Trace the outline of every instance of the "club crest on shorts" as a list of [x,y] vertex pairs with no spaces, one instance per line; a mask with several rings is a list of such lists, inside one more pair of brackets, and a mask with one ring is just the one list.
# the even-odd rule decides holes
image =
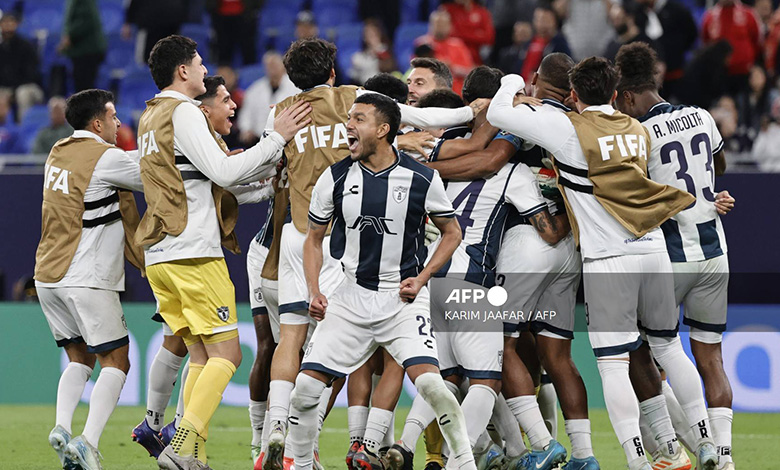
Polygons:
[[216,312],[218,316],[222,321],[227,322],[229,318],[229,307],[225,306],[224,306],[216,308]]
[[258,302],[263,302],[263,299],[262,290],[259,286],[258,288],[255,288],[253,292],[255,297],[255,300]]
[[408,188],[401,186],[395,186],[393,189],[393,198],[396,203],[400,203],[404,201],[406,199],[408,192]]

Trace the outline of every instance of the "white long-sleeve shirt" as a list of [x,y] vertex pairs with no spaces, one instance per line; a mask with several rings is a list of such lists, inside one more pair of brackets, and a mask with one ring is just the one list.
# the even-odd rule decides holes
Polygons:
[[264,77],[254,82],[245,92],[243,104],[237,118],[237,122],[238,126],[241,131],[251,131],[254,135],[259,137],[263,135],[268,116],[274,110],[270,107],[282,101],[287,98],[301,92],[292,82],[286,74],[285,74],[276,90],[273,89],[268,78]]
[[223,258],[217,217],[211,189],[212,181],[223,188],[257,181],[274,175],[276,164],[281,157],[285,141],[279,133],[271,132],[256,145],[241,153],[228,157],[210,133],[204,114],[198,108],[199,102],[175,91],[165,91],[155,96],[175,98],[185,102],[175,108],[172,117],[174,132],[174,155],[184,156],[192,163],[176,165],[180,171],[199,171],[209,179],[188,179],[184,181],[188,212],[187,226],[178,236],[168,235],[158,243],[146,247],[146,266],[181,259],[206,258]]
[[[59,287],[84,287],[117,291],[124,291],[124,229],[120,220],[114,222],[89,228],[82,228],[81,237],[74,256],[66,274],[60,281],[53,283],[36,282],[36,286],[52,288]],[[143,191],[139,165],[124,150],[114,147],[106,150],[97,162],[84,195],[84,202],[96,201],[109,196],[119,188],[137,191]],[[94,219],[119,210],[119,202],[114,203],[84,212],[83,219]],[[102,143],[107,143],[99,136],[87,130],[78,130],[73,133],[72,138],[92,138]]]
[[[574,126],[563,110],[549,104],[538,107],[523,105],[513,107],[514,95],[525,86],[523,79],[515,74],[502,78],[502,86],[494,97],[488,110],[487,119],[492,125],[517,136],[552,153],[556,160],[577,169],[588,170],[588,165]],[[583,259],[598,259],[614,256],[667,252],[662,230],[657,227],[638,239],[607,212],[594,195],[571,190],[565,187],[564,191],[578,222],[580,247]],[[616,111],[609,105],[587,107],[583,112],[599,111],[610,115]],[[566,178],[577,184],[592,185],[588,178],[566,173]]]

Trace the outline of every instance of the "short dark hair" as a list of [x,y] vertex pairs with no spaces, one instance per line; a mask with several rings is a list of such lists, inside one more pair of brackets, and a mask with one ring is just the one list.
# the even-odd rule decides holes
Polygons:
[[629,91],[637,93],[641,93],[646,91],[657,90],[657,84],[655,80],[655,73],[657,61],[657,54],[648,44],[641,42],[635,42],[621,46],[616,56],[616,64],[620,73],[620,79],[617,86],[618,92]]
[[421,108],[432,107],[449,108],[453,109],[465,106],[464,105],[463,98],[452,90],[446,89],[436,89],[424,95],[417,103],[417,107]]
[[495,95],[501,86],[501,79],[504,75],[501,70],[484,65],[475,68],[469,73],[465,79],[462,91],[463,98],[468,104],[477,99],[482,98],[492,99]]
[[375,115],[382,118],[384,123],[386,123],[391,127],[386,137],[386,139],[391,145],[395,139],[401,124],[401,113],[400,108],[396,102],[386,96],[376,93],[367,93],[361,95],[355,99],[354,104],[366,104],[375,107]]
[[569,79],[569,73],[575,65],[574,60],[568,55],[564,53],[552,53],[544,57],[539,66],[538,71],[540,78],[554,87],[563,90],[570,90],[571,87]]
[[408,85],[398,78],[391,74],[387,73],[380,73],[371,77],[365,82],[364,87],[367,90],[377,92],[394,99],[396,102],[405,103],[408,95]]
[[171,35],[158,41],[151,50],[148,61],[152,77],[158,89],[162,90],[172,84],[175,71],[181,65],[190,65],[197,52],[197,43],[190,38],[178,35]]
[[290,79],[297,88],[304,90],[326,83],[330,77],[331,72],[334,68],[337,49],[333,43],[317,38],[308,38],[295,41],[284,55],[283,62]]
[[601,105],[610,103],[619,79],[619,73],[609,60],[601,57],[591,57],[583,60],[573,67],[569,74],[569,79],[572,87],[582,102],[589,105]]
[[412,68],[425,68],[431,70],[439,87],[451,88],[453,84],[453,77],[449,67],[438,59],[426,57],[418,57],[411,60],[411,64]]
[[220,75],[215,75],[211,76],[204,77],[204,84],[206,88],[206,92],[202,94],[195,98],[195,99],[199,101],[203,101],[215,97],[219,86],[224,86],[226,83],[225,79]]
[[66,100],[66,119],[73,129],[78,130],[85,130],[93,119],[99,118],[101,119],[105,116],[107,103],[114,102],[114,95],[109,91],[98,89],[89,89],[75,93]]

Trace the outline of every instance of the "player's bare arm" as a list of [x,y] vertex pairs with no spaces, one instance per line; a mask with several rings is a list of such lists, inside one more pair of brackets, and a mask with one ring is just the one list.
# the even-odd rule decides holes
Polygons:
[[495,137],[500,130],[485,121],[472,135],[469,139],[451,139],[442,143],[437,160],[445,160],[455,158],[485,149]]
[[428,131],[421,131],[419,132],[409,132],[403,135],[399,135],[396,139],[397,146],[399,150],[408,151],[413,151],[418,153],[424,157],[427,153],[427,149],[432,149],[435,145],[435,139]]
[[320,321],[324,319],[325,313],[328,303],[327,299],[320,291],[319,277],[323,261],[323,253],[322,244],[326,234],[327,229],[327,225],[322,225],[309,220],[307,233],[303,249],[303,256],[304,272],[309,292],[310,298],[309,312],[315,320]]
[[721,150],[712,157],[714,157],[715,175],[718,176],[724,175],[727,167],[725,151]]
[[425,285],[435,272],[439,271],[444,264],[450,259],[462,240],[461,230],[456,218],[438,217],[430,217],[430,219],[441,232],[441,241],[432,256],[429,262],[418,276],[402,280],[400,287],[400,295],[402,299],[407,302],[412,302],[415,298],[421,288]]
[[274,130],[277,132],[288,142],[293,138],[298,131],[311,122],[311,118],[308,116],[311,111],[311,105],[307,102],[302,100],[289,107],[281,111],[274,119]]
[[466,154],[457,158],[433,162],[426,164],[431,168],[436,169],[444,179],[459,181],[469,181],[480,178],[486,178],[498,172],[511,158],[515,152],[514,146],[506,140],[499,139],[491,141],[486,148]]
[[546,208],[544,210],[530,217],[531,224],[536,230],[542,239],[546,242],[552,245],[556,244],[568,234],[570,230],[570,225],[566,214],[552,216]]

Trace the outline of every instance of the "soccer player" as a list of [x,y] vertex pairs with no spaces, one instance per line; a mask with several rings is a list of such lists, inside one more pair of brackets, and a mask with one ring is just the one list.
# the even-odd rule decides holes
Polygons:
[[[447,389],[439,373],[435,341],[430,330],[429,293],[425,284],[448,260],[460,242],[460,230],[442,183],[436,172],[395,151],[392,144],[401,121],[399,106],[387,97],[378,94],[358,96],[349,112],[347,129],[351,157],[332,165],[318,180],[313,192],[309,215],[309,226],[304,247],[304,266],[311,300],[309,309],[313,318],[321,321],[305,354],[291,402],[290,422],[296,469],[309,470],[312,465],[312,437],[316,429],[316,408],[326,384],[353,371],[369,359],[378,346],[383,346],[405,370],[422,395],[432,406],[452,451],[454,463],[461,468],[475,468],[462,413],[456,399]],[[345,278],[329,299],[321,291],[322,242],[332,221],[331,253],[340,259],[345,271]],[[354,459],[363,468],[379,470],[385,467],[377,456],[384,431],[375,435],[367,430],[362,447]],[[430,217],[442,232],[442,240],[425,267],[424,227],[426,216]],[[387,421],[393,412],[375,407],[370,411],[369,422]]]
[[238,338],[234,291],[226,267],[220,241],[235,247],[232,229],[236,216],[235,207],[225,203],[223,187],[254,181],[272,176],[284,145],[308,122],[309,105],[301,102],[286,109],[275,123],[276,131],[250,149],[230,157],[219,144],[212,126],[194,99],[206,91],[204,77],[207,71],[192,39],[174,35],[160,40],[153,48],[149,61],[152,77],[161,92],[147,102],[147,107],[139,122],[139,149],[141,172],[148,207],[136,233],[136,242],[145,248],[148,280],[160,305],[160,313],[172,331],[183,338],[190,355],[190,369],[184,387],[185,414],[171,442],[158,457],[158,466],[163,469],[203,468],[206,464],[205,447],[208,424],[221,399],[222,394],[240,362],[241,354]]
[[[302,265],[303,248],[311,191],[317,179],[328,166],[343,159],[348,154],[346,128],[347,112],[357,96],[370,92],[351,86],[332,87],[336,77],[334,68],[336,49],[332,43],[319,39],[302,39],[295,42],[286,53],[284,63],[292,83],[305,92],[277,104],[276,115],[301,99],[311,103],[313,124],[296,133],[294,140],[285,149],[286,165],[283,180],[284,189],[289,191],[291,222],[284,224],[287,204],[276,193],[274,227],[280,227],[279,237],[275,235],[263,275],[272,278],[279,276],[289,281],[279,284],[280,339],[272,361],[268,412],[271,428],[268,440],[268,451],[265,455],[263,465],[266,470],[282,470],[284,447],[290,396],[300,365],[300,352],[304,345],[311,320],[308,311],[309,300]],[[484,100],[479,100],[470,107],[465,106],[455,110],[428,109],[423,110],[400,104],[403,121],[419,127],[446,126],[470,121],[486,104]],[[329,296],[343,275],[340,264],[330,256],[326,239],[322,276],[324,293]],[[276,116],[273,112],[269,117],[269,128],[273,123]]]
[[[718,464],[703,397],[694,367],[685,354],[676,332],[677,319],[672,299],[674,287],[665,243],[659,225],[695,201],[694,197],[677,189],[653,182],[646,177],[646,163],[649,141],[645,129],[633,119],[614,110],[609,104],[615,99],[618,73],[606,59],[590,58],[581,62],[570,71],[571,96],[579,112],[563,114],[541,107],[512,107],[513,97],[525,84],[521,77],[513,75],[502,78],[502,87],[491,104],[487,118],[492,124],[544,148],[553,155],[572,230],[581,249],[590,340],[596,356],[610,418],[631,470],[651,468],[645,456],[639,428],[639,408],[635,397],[626,391],[632,390],[629,375],[629,353],[636,350],[642,341],[636,324],[641,321],[656,359],[668,373],[688,417],[690,426],[698,429],[697,455],[700,468],[711,470]],[[665,405],[658,413],[667,413]]]
[[[69,362],[61,376],[57,392],[56,425],[49,435],[49,442],[57,453],[64,468],[100,469],[98,446],[102,432],[117,403],[130,366],[128,358],[129,337],[118,294],[124,289],[124,251],[126,238],[131,239],[139,218],[132,193],[119,193],[119,188],[139,191],[143,188],[138,164],[115,145],[120,122],[117,117],[112,92],[93,89],[73,94],[66,102],[66,119],[75,130],[72,136],[57,142],[46,160],[43,194],[41,239],[36,252],[35,281],[41,306],[57,345],[65,349]],[[89,411],[82,434],[72,439],[72,417],[94,368],[96,357],[102,367],[91,395]],[[128,246],[136,255],[131,260],[139,267],[143,267],[143,254],[132,246]]]
[[[726,164],[722,138],[713,119],[705,109],[688,106],[673,106],[661,99],[654,81],[654,70],[658,59],[655,52],[643,42],[620,47],[616,60],[621,73],[616,104],[620,110],[638,119],[650,134],[651,147],[648,159],[648,173],[653,180],[687,191],[696,196],[696,202],[661,225],[674,272],[676,305],[685,305],[683,323],[690,326],[691,348],[704,383],[710,422],[713,431],[721,469],[734,469],[731,453],[732,393],[728,378],[723,369],[721,351],[722,334],[726,327],[728,274],[728,262],[725,235],[719,216],[719,205],[733,206],[734,200],[726,193],[716,195],[714,185],[715,176],[723,174]],[[658,460],[665,460],[671,469],[673,462],[659,456]]]

